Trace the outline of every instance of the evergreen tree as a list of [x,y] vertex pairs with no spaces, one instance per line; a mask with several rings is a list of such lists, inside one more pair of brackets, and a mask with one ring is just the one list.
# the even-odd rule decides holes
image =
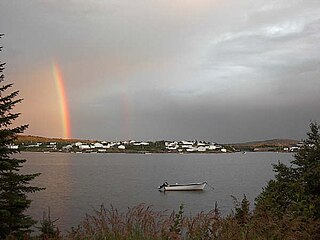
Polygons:
[[274,180],[270,180],[267,186],[260,195],[256,198],[257,205],[257,209],[262,208],[270,211],[280,217],[284,214],[287,213],[297,216],[316,219],[320,219],[320,126],[316,123],[310,123],[310,132],[307,133],[308,137],[307,139],[303,141],[303,145],[295,155],[290,166],[280,163],[274,166],[274,171],[277,173]]
[[[26,160],[21,160],[11,157],[11,155],[19,151],[11,148],[17,135],[24,132],[28,125],[24,125],[15,127],[10,127],[17,118],[19,117],[20,113],[13,113],[12,111],[16,104],[20,103],[23,99],[17,99],[19,91],[8,92],[13,85],[14,84],[4,84],[4,76],[3,72],[5,64],[0,61],[0,239],[3,239],[10,234],[18,237],[29,231],[30,228],[35,222],[32,218],[24,213],[32,201],[27,198],[27,194],[30,193],[41,190],[41,188],[35,187],[29,185],[30,181],[40,174],[21,174],[19,171]],[[0,38],[4,35],[0,34]]]

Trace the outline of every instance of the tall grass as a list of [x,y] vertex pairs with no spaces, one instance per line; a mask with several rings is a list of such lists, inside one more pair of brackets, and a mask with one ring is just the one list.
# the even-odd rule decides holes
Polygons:
[[297,239],[313,240],[320,239],[320,221],[311,219],[299,218],[290,215],[286,215],[280,218],[271,215],[262,209],[257,210],[250,212],[245,198],[238,206],[235,206],[234,212],[226,217],[221,216],[217,206],[212,210],[208,212],[201,212],[193,216],[185,216],[183,213],[183,206],[181,206],[178,212],[157,211],[150,207],[142,204],[128,209],[127,213],[121,213],[112,207],[107,210],[103,205],[92,215],[87,215],[85,219],[77,228],[72,230],[65,238],[68,239],[113,239],[117,240],[128,239],[170,239],[203,240],[207,239],[226,240],[244,240],[248,239],[267,240],[271,239],[292,240]]
[[102,204],[99,210],[95,210],[94,215],[87,215],[77,228],[72,229],[71,233],[68,234],[67,238],[70,239],[120,239],[118,240],[127,239],[168,239],[174,236],[175,232],[170,231],[170,227],[174,222],[175,216],[174,212],[168,215],[166,211],[156,211],[149,206],[145,206],[143,203],[139,205],[128,209],[126,213],[120,212],[112,206],[107,210]]
[[[281,217],[274,216],[262,208],[256,209],[250,213],[246,197],[241,202],[236,204],[232,213],[226,217],[222,217],[216,204],[213,210],[206,212],[201,212],[193,216],[188,216],[184,215],[184,208],[182,204],[178,211],[169,212],[156,210],[149,206],[142,204],[128,209],[124,212],[120,212],[112,206],[106,208],[102,205],[91,215],[87,215],[76,228],[72,228],[68,233],[63,236],[56,230],[57,235],[42,234],[41,236],[30,238],[33,239],[49,239],[56,240],[60,239],[73,240],[134,240],[160,240],[164,239],[169,240],[207,240],[211,239],[216,240],[316,240],[320,239],[320,221],[301,217],[297,217],[289,214]],[[31,239],[27,237],[24,239]]]

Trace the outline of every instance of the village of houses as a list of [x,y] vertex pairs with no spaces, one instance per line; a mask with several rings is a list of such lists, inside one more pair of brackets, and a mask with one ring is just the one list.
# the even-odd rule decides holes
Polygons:
[[86,153],[90,153],[94,152],[99,153],[173,153],[223,153],[253,151],[271,151],[292,152],[296,152],[301,146],[301,144],[297,144],[289,146],[277,147],[259,147],[243,148],[238,145],[225,145],[202,141],[158,141],[154,142],[127,140],[129,141],[84,141],[76,140],[71,142],[65,141],[43,141],[40,140],[36,141],[28,141],[20,142],[14,145],[10,145],[9,148],[24,151],[51,152],[63,152]]
[[159,152],[162,153],[175,153],[216,152],[224,153],[229,152],[233,152],[233,150],[231,149],[215,143],[206,142],[190,141],[165,141],[151,142],[128,140],[130,141],[122,141],[108,142],[106,141],[90,142],[91,143],[78,141],[73,143],[47,142],[25,143],[17,145],[11,145],[10,148],[19,150],[26,151],[63,152],[92,153],[91,152],[103,153],[112,152],[124,152],[147,153]]

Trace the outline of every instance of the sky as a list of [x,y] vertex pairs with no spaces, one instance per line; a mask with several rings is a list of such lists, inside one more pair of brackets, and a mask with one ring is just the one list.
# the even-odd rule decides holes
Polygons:
[[[311,121],[320,121],[320,0],[119,0],[0,0],[0,32],[6,34],[0,41],[3,50],[0,54],[1,61],[6,62],[5,81],[14,83],[14,88],[20,91],[19,97],[25,100],[14,109],[22,113],[16,124],[30,124],[26,134],[53,137],[107,140],[202,140],[227,143],[278,138],[303,139]],[[60,74],[64,92],[57,84],[57,68]],[[70,134],[65,133],[66,121],[70,123]]]

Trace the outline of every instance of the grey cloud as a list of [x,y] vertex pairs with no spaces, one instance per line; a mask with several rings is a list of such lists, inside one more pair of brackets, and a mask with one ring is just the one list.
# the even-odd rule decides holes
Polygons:
[[[0,30],[7,34],[2,42],[6,50],[4,54],[6,61],[10,64],[9,75],[20,74],[50,65],[53,57],[59,62],[65,77],[74,127],[73,131],[77,137],[118,139],[127,137],[145,139],[194,138],[225,142],[280,137],[300,138],[310,120],[319,120],[320,114],[317,104],[320,100],[319,64],[320,60],[320,1],[305,0],[235,1],[228,0],[174,1],[170,0],[158,1],[141,0],[137,1],[83,1],[45,1],[35,0],[29,1],[3,0],[0,7]],[[29,81],[37,90],[37,84],[27,77],[16,81]]]

